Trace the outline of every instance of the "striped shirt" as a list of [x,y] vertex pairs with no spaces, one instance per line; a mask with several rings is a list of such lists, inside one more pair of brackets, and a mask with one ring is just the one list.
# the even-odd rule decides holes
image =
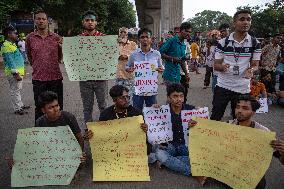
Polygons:
[[[230,66],[228,72],[220,72],[218,75],[217,84],[218,86],[238,93],[244,94],[250,92],[250,79],[244,78],[246,70],[250,67],[250,60],[260,60],[261,52],[261,46],[258,40],[254,49],[252,46],[252,38],[249,34],[240,42],[236,41],[233,37],[234,33],[233,31],[228,38],[229,42],[225,48],[225,44],[226,38],[221,39],[216,47],[215,58],[217,60],[223,59],[223,64],[229,64]],[[233,69],[235,66],[239,66],[239,75],[234,75]]]

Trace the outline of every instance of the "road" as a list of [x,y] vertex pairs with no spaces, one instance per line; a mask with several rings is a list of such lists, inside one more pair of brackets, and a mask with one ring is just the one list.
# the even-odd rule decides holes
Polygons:
[[[8,90],[9,90],[8,83],[3,73],[3,67],[0,63],[0,81],[1,85],[0,96],[0,125],[1,129],[0,136],[0,155],[1,159],[0,164],[0,189],[6,189],[10,188],[10,171],[4,159],[6,155],[12,155],[16,139],[17,129],[32,127],[34,124],[34,105],[31,78],[31,67],[27,65],[27,74],[24,79],[23,88],[23,102],[28,105],[32,106],[27,115],[20,116],[14,114],[11,105]],[[211,189],[224,188],[222,184],[212,179],[207,182],[202,188],[194,178],[181,175],[173,172],[165,168],[161,169],[156,168],[155,165],[150,165],[150,170],[151,182],[93,182],[91,177],[92,173],[92,162],[88,159],[86,166],[78,171],[78,176],[73,180],[69,186],[55,186],[33,187],[26,187],[29,188],[54,189],[55,188],[90,189],[88,188],[105,189],[109,188],[118,189],[146,189],[150,188],[161,189],[174,189],[189,188],[200,189],[198,188]],[[78,82],[69,82],[64,68],[61,64],[61,69],[64,75],[64,109],[72,113],[76,116],[81,128],[84,129],[82,107]],[[202,89],[204,73],[205,69],[201,69],[202,74],[198,75],[191,73],[192,77],[190,85],[188,98],[191,104],[202,107],[207,106],[211,109],[212,96],[211,89]],[[255,116],[255,120],[263,124],[273,131],[277,132],[277,136],[284,139],[284,109],[276,105],[272,105],[268,114],[259,114]],[[273,158],[270,166],[266,174],[267,184],[267,188],[272,189],[284,189],[284,166],[280,164],[278,160]],[[158,102],[163,105],[166,101],[166,95],[164,85],[160,84],[159,89]],[[228,107],[225,114],[224,120],[228,120],[230,111]],[[94,115],[98,119],[98,109],[96,103]],[[91,156],[89,147],[87,144],[87,156]],[[113,104],[109,96],[108,101],[109,105]],[[113,81],[109,81],[109,88],[113,85]]]

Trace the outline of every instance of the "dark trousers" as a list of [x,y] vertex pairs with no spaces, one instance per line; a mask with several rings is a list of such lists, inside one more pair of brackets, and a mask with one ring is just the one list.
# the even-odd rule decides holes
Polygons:
[[183,86],[185,90],[184,99],[184,103],[188,102],[187,101],[187,96],[188,92],[189,84],[186,80],[186,76],[185,75],[181,75],[181,79],[180,82],[182,86]]
[[210,119],[213,120],[219,121],[221,120],[223,116],[227,106],[230,101],[231,103],[232,115],[234,119],[235,117],[235,110],[238,96],[242,94],[240,93],[234,92],[227,89],[222,88],[218,86],[216,86],[214,90],[214,93],[212,105],[213,105],[212,112]]
[[210,66],[206,65],[206,70],[204,82],[204,86],[209,86],[210,84],[210,79],[213,74],[213,67],[208,67]]
[[33,84],[34,100],[36,108],[35,109],[35,121],[40,117],[43,115],[43,114],[40,107],[39,108],[38,97],[42,92],[48,91],[52,91],[58,94],[58,102],[62,111],[63,107],[63,84],[62,80],[44,81],[33,80],[32,83]]

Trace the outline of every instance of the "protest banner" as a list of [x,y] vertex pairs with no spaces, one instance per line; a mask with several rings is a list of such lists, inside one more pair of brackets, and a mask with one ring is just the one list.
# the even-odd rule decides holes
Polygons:
[[268,107],[267,98],[261,98],[258,100],[260,104],[260,107],[257,111],[256,109],[256,113],[268,113]]
[[189,148],[189,153],[192,175],[195,176],[204,176],[211,177],[229,185],[230,187],[238,189],[255,188],[265,173],[268,168],[272,158],[273,149],[270,145],[270,142],[275,139],[275,133],[253,128],[220,122],[199,118],[194,118],[197,122],[196,126],[190,128],[189,139],[190,137]]
[[118,62],[118,49],[117,36],[113,35],[109,35],[107,36],[88,36],[66,37],[63,38],[63,59],[68,76],[70,81],[76,81],[99,80],[105,80],[114,79],[116,75],[116,70]]
[[93,159],[93,181],[150,181],[146,143],[146,135],[139,126],[143,121],[143,116],[135,116],[126,118],[107,121],[93,122],[87,123],[88,129],[93,131],[94,135],[90,141],[91,150]]
[[209,117],[209,112],[208,107],[202,107],[204,108],[200,108],[191,110],[182,110],[181,113],[182,122],[184,137],[185,141],[185,145],[188,146],[188,134],[189,136],[188,122],[191,121],[192,118],[195,117],[208,119]]
[[11,186],[14,187],[38,186],[51,185],[69,185],[74,176],[80,163],[80,158],[82,155],[82,151],[80,146],[72,132],[69,126],[60,126],[58,127],[36,127],[18,130],[17,138],[13,158],[15,163],[12,169],[11,178]]
[[144,106],[143,111],[145,122],[148,126],[148,130],[147,134],[148,142],[152,144],[158,144],[167,142],[173,140],[173,136],[171,118],[170,108],[169,105],[163,105],[159,108],[149,107],[145,107]]
[[139,62],[134,62],[135,74],[135,94],[141,96],[148,96],[157,95],[158,93],[158,71],[156,71],[156,68],[158,68],[158,63],[156,62],[145,61],[141,61]]

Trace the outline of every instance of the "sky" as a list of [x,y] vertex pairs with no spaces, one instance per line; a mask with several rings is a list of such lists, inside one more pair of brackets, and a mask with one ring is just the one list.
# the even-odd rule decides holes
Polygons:
[[[269,2],[273,2],[273,0],[197,0],[199,1],[193,0],[183,0],[183,15],[184,21],[195,16],[195,14],[196,14],[203,11],[204,10],[211,10],[223,12],[227,13],[230,16],[234,16],[232,15],[236,12],[236,8],[240,6],[247,6],[245,5],[255,6],[257,5],[262,6]],[[135,0],[128,0],[131,2],[135,5]],[[134,8],[136,11],[135,7],[134,5]]]
[[193,17],[198,13],[203,11],[204,10],[210,10],[224,12],[231,16],[236,12],[236,8],[240,6],[244,6],[248,5],[253,6],[260,5],[258,6],[264,5],[269,2],[273,2],[273,0],[213,0],[215,1],[207,0],[199,0],[192,3],[194,1],[190,0],[183,0],[183,16],[184,20],[186,20]]

